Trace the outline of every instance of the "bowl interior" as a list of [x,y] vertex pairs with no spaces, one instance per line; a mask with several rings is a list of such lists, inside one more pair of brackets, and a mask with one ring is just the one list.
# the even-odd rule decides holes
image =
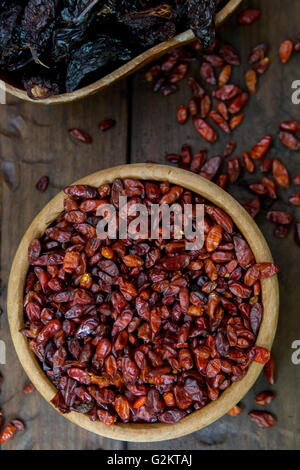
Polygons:
[[[78,184],[89,184],[97,187],[105,183],[110,183],[116,178],[123,178],[128,177],[146,180],[167,181],[173,184],[178,184],[201,195],[227,212],[243,235],[248,240],[257,262],[272,262],[272,257],[266,241],[255,223],[249,215],[237,201],[215,184],[191,172],[163,165],[149,164],[132,164],[119,166],[94,173],[76,182]],[[91,422],[87,416],[74,412],[64,415],[69,420],[90,431],[106,437],[127,441],[145,442],[165,440],[182,436],[203,428],[225,414],[237,403],[241,400],[254,383],[264,366],[257,363],[252,363],[245,377],[240,381],[233,384],[223,392],[219,399],[210,403],[200,410],[196,411],[174,424],[116,424],[112,426],[107,426],[100,422]],[[29,348],[27,340],[19,331],[24,325],[23,310],[23,300],[25,280],[29,265],[27,255],[29,244],[33,238],[40,237],[48,226],[63,211],[63,201],[66,195],[62,192],[49,202],[33,221],[24,236],[19,246],[12,266],[8,288],[8,315],[11,334],[18,357],[30,380],[49,403],[57,391],[42,370],[36,358]],[[279,300],[277,275],[262,281],[262,300],[264,308],[263,318],[256,344],[271,349],[277,325]]]
[[[154,46],[104,77],[89,85],[72,92],[54,96],[41,100],[36,101],[31,99],[20,85],[17,85],[3,77],[0,81],[0,88],[22,100],[40,104],[55,104],[72,102],[93,94],[107,87],[113,83],[127,76],[151,62],[171,50],[189,43],[196,39],[191,29],[180,34],[169,40]],[[216,14],[216,27],[220,26],[225,20],[239,5],[244,0],[229,0],[227,4]]]

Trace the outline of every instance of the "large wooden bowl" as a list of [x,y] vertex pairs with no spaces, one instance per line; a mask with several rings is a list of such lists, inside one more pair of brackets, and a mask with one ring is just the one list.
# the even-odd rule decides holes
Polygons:
[[[90,85],[69,93],[53,96],[43,100],[33,100],[29,98],[26,92],[19,86],[10,82],[4,78],[0,81],[0,89],[4,90],[10,94],[15,96],[23,100],[43,104],[55,104],[72,102],[93,94],[107,87],[117,81],[127,76],[171,50],[195,40],[195,37],[191,29],[180,34],[169,40],[159,44],[146,51],[128,62],[124,65]],[[225,7],[216,15],[216,27],[220,26],[240,4],[243,0],[229,0]]]
[[[117,177],[123,178],[127,177],[161,181],[167,181],[173,184],[178,184],[203,196],[227,212],[231,217],[238,228],[248,241],[255,256],[256,262],[272,262],[272,256],[265,240],[256,224],[240,204],[227,193],[211,182],[197,175],[187,171],[163,165],[149,164],[132,164],[119,166],[94,173],[78,181],[77,183],[93,185],[97,187],[105,183],[110,183]],[[91,422],[87,416],[74,412],[64,415],[69,420],[90,431],[103,436],[125,441],[157,441],[176,438],[203,428],[221,417],[240,401],[256,380],[262,370],[263,366],[257,363],[252,363],[245,377],[240,381],[233,384],[214,402],[210,403],[200,410],[194,412],[175,424],[116,424],[110,427],[100,422]],[[8,315],[11,334],[18,356],[30,380],[48,402],[54,397],[56,390],[42,370],[37,360],[28,345],[28,340],[18,331],[24,326],[23,301],[25,280],[29,265],[27,256],[29,244],[33,239],[42,235],[47,227],[63,212],[63,201],[66,195],[61,191],[56,197],[49,202],[33,221],[24,236],[19,246],[12,266],[8,288]],[[258,345],[271,349],[277,325],[279,300],[277,276],[262,281],[262,298],[264,309],[264,314],[257,341]]]

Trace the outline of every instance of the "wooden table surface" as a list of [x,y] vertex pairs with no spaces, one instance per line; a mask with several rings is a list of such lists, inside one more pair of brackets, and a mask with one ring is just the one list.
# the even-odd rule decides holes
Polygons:
[[[271,247],[275,260],[281,265],[280,282],[281,306],[278,331],[273,350],[277,365],[277,381],[274,387],[276,398],[270,408],[279,417],[277,426],[269,430],[261,430],[250,421],[246,413],[254,408],[253,398],[257,392],[270,388],[263,375],[243,400],[244,413],[235,418],[226,416],[203,430],[179,439],[160,443],[136,444],[103,439],[76,427],[50,407],[37,392],[24,396],[20,393],[27,380],[16,355],[10,338],[6,315],[6,290],[11,263],[19,241],[33,218],[60,189],[87,174],[113,165],[151,160],[163,163],[165,153],[180,151],[182,143],[190,143],[195,151],[205,146],[190,120],[185,126],[178,126],[175,119],[177,106],[188,102],[190,94],[187,84],[181,83],[179,92],[167,98],[154,94],[144,82],[142,73],[138,73],[100,94],[74,104],[49,107],[21,102],[9,96],[6,105],[0,105],[0,154],[2,171],[0,188],[2,201],[1,218],[1,273],[2,285],[0,301],[4,312],[0,320],[0,338],[6,342],[7,364],[0,367],[5,378],[0,399],[0,404],[8,420],[18,415],[25,420],[27,430],[5,445],[5,449],[184,449],[295,449],[300,447],[300,403],[298,398],[300,385],[300,367],[291,363],[292,342],[300,338],[299,310],[300,300],[300,248],[294,242],[292,233],[284,240],[278,240],[273,237],[271,224],[260,215],[257,221]],[[262,18],[251,26],[237,27],[235,14],[219,33],[239,49],[243,58],[242,71],[247,71],[247,56],[251,47],[266,40],[270,45],[271,68],[260,80],[259,91],[247,105],[244,123],[233,135],[238,144],[236,154],[249,149],[266,133],[276,135],[279,123],[288,118],[300,119],[299,107],[291,103],[291,82],[300,78],[300,55],[295,54],[286,67],[280,64],[277,52],[280,42],[287,37],[297,37],[300,29],[300,0],[245,0],[244,5],[258,6],[262,7]],[[269,155],[279,157],[288,167],[292,176],[300,170],[300,152],[289,152],[276,141]],[[72,141],[67,134],[67,128],[80,127],[93,135],[93,144],[89,146]],[[109,117],[116,118],[117,126],[106,133],[99,132],[97,125],[101,120]],[[43,175],[49,175],[50,185],[46,193],[38,193],[34,184]],[[235,186],[232,192],[242,203],[250,196],[244,186]],[[222,150],[228,139],[219,134],[221,139],[210,149],[210,156]],[[294,191],[290,188],[281,193],[284,200]],[[293,215],[300,220],[300,208],[292,208]],[[283,202],[275,202],[274,208],[284,208]]]

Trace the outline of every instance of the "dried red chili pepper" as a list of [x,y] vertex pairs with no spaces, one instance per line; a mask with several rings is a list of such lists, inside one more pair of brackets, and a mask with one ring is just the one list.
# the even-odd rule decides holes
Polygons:
[[211,143],[215,142],[217,139],[217,135],[214,129],[205,121],[201,118],[197,117],[194,117],[193,120],[195,127],[197,131],[201,136],[202,138]]
[[[77,185],[66,188],[65,213],[49,227],[41,238],[32,242],[29,249],[30,268],[27,281],[29,288],[25,295],[25,328],[21,331],[29,338],[29,345],[41,363],[47,364],[47,374],[58,390],[52,401],[63,413],[75,410],[92,413],[93,418],[112,426],[118,419],[124,422],[176,422],[188,413],[216,399],[230,384],[242,378],[252,359],[264,364],[269,358],[269,351],[254,344],[262,316],[259,281],[278,272],[278,266],[270,263],[256,263],[248,245],[225,212],[181,187],[162,182],[142,181],[127,178],[96,188],[86,185]],[[157,240],[101,240],[97,239],[95,213],[100,204],[112,202],[118,214],[124,209],[119,207],[118,197],[127,193],[129,204],[152,201],[170,205],[175,202],[184,205],[205,202],[205,242],[202,251],[186,251],[184,241],[171,238],[167,243],[157,244]],[[182,150],[182,161],[191,169],[210,179],[216,175],[222,162],[222,157],[216,156],[205,162],[207,150],[202,150],[192,158],[189,146],[185,145]],[[249,310],[248,323],[240,311],[241,298]],[[206,332],[201,343],[196,339],[201,331]],[[86,217],[85,222],[77,223],[80,213]],[[15,427],[21,429],[22,423],[14,419]],[[69,215],[74,212],[78,213],[75,217]]]
[[273,233],[276,239],[277,238],[282,239],[286,238],[289,233],[290,229],[290,225],[276,225],[276,227],[274,229]]
[[170,162],[173,163],[179,163],[181,160],[181,155],[177,154],[167,154],[165,158]]
[[229,216],[221,209],[210,205],[206,205],[205,208],[206,211],[210,217],[211,218],[225,230],[226,232],[233,233],[233,224]]
[[270,353],[266,348],[258,346],[254,346],[253,350],[254,352],[254,361],[259,363],[262,364],[266,364],[270,359]]
[[240,63],[241,63],[239,54],[231,45],[227,44],[221,47],[219,51],[219,55],[223,58],[225,62],[231,65],[240,65]]
[[266,57],[262,59],[255,68],[255,70],[259,75],[263,75],[266,71],[268,68],[270,64],[270,59],[267,57]]
[[8,423],[8,424],[4,426],[0,433],[0,444],[4,444],[13,438],[16,432],[17,432],[17,428],[12,423]]
[[208,115],[211,108],[212,103],[211,102],[211,98],[206,94],[200,101],[200,117],[203,119],[205,119]]
[[230,140],[226,145],[224,152],[224,158],[226,158],[230,156],[232,154],[236,147],[236,142],[232,140]]
[[261,183],[253,183],[249,185],[249,189],[250,189],[256,194],[261,195],[266,194],[267,190],[265,185]]
[[220,167],[222,162],[222,158],[220,156],[216,156],[211,158],[201,167],[200,176],[201,176],[207,179],[211,180],[214,178],[218,171]]
[[256,198],[251,199],[244,204],[242,205],[252,218],[255,218],[258,214],[260,211],[261,206],[260,204],[260,200],[258,197],[254,197]]
[[267,195],[272,199],[277,199],[277,195],[276,186],[273,180],[265,176],[262,179],[261,177],[260,183],[265,187]]
[[243,152],[243,161],[245,168],[249,173],[253,173],[255,169],[254,163],[252,159],[250,158],[248,153],[247,152]]
[[265,364],[264,369],[265,374],[268,381],[270,385],[273,385],[275,382],[275,363],[274,358],[271,357],[269,361]]
[[265,159],[260,161],[259,166],[260,171],[268,173],[267,172],[271,171],[273,162],[273,160],[269,158],[265,158]]
[[201,99],[205,94],[206,93],[204,89],[193,77],[189,77],[188,79],[188,83],[192,91],[194,96]]
[[283,225],[290,224],[292,220],[292,215],[285,211],[278,211],[272,210],[274,211],[269,211],[267,214],[267,219],[273,223]]
[[280,269],[278,265],[273,263],[258,263],[249,268],[244,277],[244,281],[247,286],[252,286],[259,279],[265,279],[274,275],[278,273]]
[[133,404],[133,408],[136,408],[137,409],[145,405],[145,404],[147,400],[147,396],[142,396],[138,398],[137,398]]
[[218,102],[216,106],[216,109],[221,116],[227,121],[229,119],[229,115],[227,107],[225,103],[223,102]]
[[244,117],[244,115],[242,112],[241,114],[234,116],[230,119],[229,126],[232,131],[238,127],[241,123]]
[[248,90],[252,93],[256,93],[257,91],[257,74],[255,70],[253,69],[249,69],[246,74],[245,79]]
[[92,139],[90,135],[83,131],[79,129],[75,128],[68,130],[68,133],[77,140],[83,143],[88,144],[92,143]]
[[280,124],[280,128],[281,130],[290,132],[295,133],[299,131],[300,129],[300,124],[298,121],[292,120],[288,120],[290,121],[285,121]]
[[279,186],[284,188],[288,188],[290,184],[290,180],[287,169],[286,168],[276,157],[273,161],[272,166],[273,175],[276,182]]
[[236,235],[233,239],[235,251],[238,263],[242,268],[247,269],[252,265],[254,264],[254,257],[252,252],[247,242],[242,238]]
[[110,129],[115,126],[116,122],[114,119],[107,119],[102,121],[101,121],[98,126],[101,131],[104,132]]
[[213,225],[209,231],[208,232],[206,240],[206,248],[208,252],[210,252],[215,251],[221,242],[222,240],[222,227],[218,225]]
[[28,394],[32,393],[35,389],[34,385],[32,383],[28,383],[30,384],[25,385],[22,392],[24,394]]
[[47,189],[49,184],[49,180],[48,176],[44,176],[40,178],[36,184],[36,187],[38,191],[43,192]]
[[146,71],[145,76],[146,81],[151,82],[152,82],[159,76],[161,72],[161,68],[160,65],[157,64],[152,66]]
[[216,183],[218,186],[225,190],[227,186],[227,175],[223,174],[222,174],[218,176]]
[[300,142],[292,133],[285,131],[281,131],[278,135],[278,137],[281,143],[286,147],[291,150],[292,150],[296,151],[300,149]]
[[270,135],[265,135],[252,149],[250,155],[252,159],[257,160],[255,159],[260,159],[266,154],[269,149],[272,142],[272,136]]
[[296,185],[300,185],[300,171],[294,179],[293,178],[293,183]]
[[188,109],[191,116],[196,116],[198,113],[198,103],[196,98],[194,97],[193,97],[189,100]]
[[264,391],[266,392],[262,392],[256,395],[254,400],[256,404],[261,406],[265,406],[271,403],[275,397],[274,393],[270,391]]
[[16,427],[17,431],[19,431],[23,432],[25,430],[25,426],[22,420],[18,419],[13,419],[12,421],[11,419],[11,424]]
[[295,193],[289,197],[289,203],[293,205],[298,205],[296,206],[300,205],[300,192],[296,193]]
[[188,117],[188,108],[185,106],[179,106],[177,110],[177,120],[178,124],[183,124],[187,121]]
[[202,167],[206,160],[207,156],[207,151],[205,150],[203,150],[194,155],[194,156],[191,161],[190,167],[190,171],[197,173],[201,170]]
[[222,67],[224,63],[224,59],[218,55],[216,54],[206,54],[208,55],[204,55],[203,58],[214,67]]
[[231,65],[227,64],[222,68],[222,69],[219,75],[218,80],[218,84],[220,88],[227,84],[229,82],[231,75],[232,68]]
[[167,407],[174,407],[175,405],[175,401],[174,394],[172,392],[168,392],[164,394],[163,397]]
[[266,44],[264,43],[260,43],[252,49],[248,57],[248,62],[251,66],[252,65],[263,59],[264,59],[265,55],[266,54],[268,49]]
[[292,40],[288,39],[281,43],[279,50],[279,56],[282,63],[285,64],[288,62],[291,56],[294,46],[294,44]]
[[217,111],[211,110],[209,114],[210,119],[216,124],[220,127],[220,129],[224,131],[225,133],[230,134],[230,128],[224,117],[220,115]]
[[239,405],[235,405],[228,413],[228,415],[235,417],[236,416],[240,415],[242,413],[242,409]]
[[234,114],[235,114],[241,111],[244,107],[248,101],[249,97],[249,95],[247,92],[243,92],[236,97],[229,103],[228,108],[229,113]]
[[228,179],[231,184],[233,184],[236,182],[240,175],[241,170],[241,166],[240,159],[237,157],[235,157],[228,160],[227,165],[227,169]]
[[[176,92],[178,88],[177,87],[175,83],[172,84],[168,83],[166,77],[160,76],[155,82],[153,86],[153,90],[156,94],[159,90],[163,96],[167,96],[171,94]],[[180,80],[179,76],[178,78],[177,76],[177,80]]]
[[203,62],[200,67],[200,75],[202,79],[211,85],[216,85],[217,81],[215,75],[214,70],[211,64],[207,62]]
[[178,64],[172,69],[172,72],[169,77],[168,79],[169,83],[173,84],[176,83],[181,80],[185,77],[187,73],[189,68],[189,64],[187,62],[183,62]]
[[126,397],[120,395],[116,398],[115,403],[115,409],[117,413],[123,422],[127,422],[129,421],[130,413],[130,408],[128,400]]
[[258,427],[265,428],[269,428],[273,427],[276,423],[276,419],[271,413],[263,411],[252,411],[248,413],[248,414],[250,418]]
[[173,53],[166,55],[163,59],[163,61],[160,68],[162,71],[166,72],[170,70],[178,63],[180,54],[171,54]]
[[216,89],[218,90],[213,91],[213,96],[217,99],[223,101],[225,101],[233,99],[242,93],[242,92],[241,88],[236,85],[230,84],[226,84]]
[[238,23],[242,25],[247,25],[251,24],[261,16],[261,9],[249,8],[240,13],[239,17],[238,18]]

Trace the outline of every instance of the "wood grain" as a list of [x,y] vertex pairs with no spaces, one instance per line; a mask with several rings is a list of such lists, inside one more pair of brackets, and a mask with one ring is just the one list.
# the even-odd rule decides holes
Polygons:
[[[144,82],[142,73],[138,73],[129,79],[132,96],[124,82],[114,88],[76,104],[44,107],[36,104],[23,104],[11,97],[7,106],[0,106],[0,153],[2,168],[2,186],[0,192],[3,207],[1,265],[2,291],[1,306],[5,307],[6,289],[11,263],[21,237],[35,215],[63,186],[93,171],[127,161],[126,149],[131,149],[132,162],[143,162],[150,159],[164,164],[164,153],[178,151],[184,142],[190,143],[195,151],[206,146],[189,122],[184,126],[178,126],[175,119],[177,106],[186,103],[190,96],[188,87],[181,83],[179,93],[167,98],[154,94]],[[298,398],[300,385],[300,367],[291,363],[291,343],[300,337],[299,315],[300,295],[299,283],[300,275],[299,248],[294,244],[292,232],[285,241],[274,239],[272,225],[259,216],[258,222],[271,248],[275,261],[281,265],[280,282],[281,313],[273,350],[277,366],[277,382],[273,388],[277,397],[269,408],[279,417],[277,426],[266,431],[258,429],[249,419],[246,413],[255,407],[253,399],[255,394],[270,387],[262,374],[252,389],[242,401],[244,412],[236,418],[226,416],[204,429],[184,438],[158,443],[128,444],[129,449],[180,449],[184,450],[195,449],[300,449],[300,406]],[[239,49],[244,57],[242,71],[247,71],[246,57],[251,47],[265,40],[270,44],[271,68],[260,80],[259,93],[247,104],[245,123],[232,135],[237,142],[236,156],[247,150],[266,133],[276,134],[279,122],[288,118],[299,119],[299,107],[291,104],[291,82],[299,78],[299,55],[295,54],[285,67],[280,64],[277,53],[280,42],[287,37],[296,37],[299,32],[300,16],[299,0],[266,0],[262,1],[244,0],[242,8],[249,6],[262,7],[262,18],[250,26],[236,27],[235,14],[219,33]],[[102,439],[73,425],[53,411],[37,393],[24,397],[19,393],[27,379],[15,354],[9,335],[5,312],[0,321],[0,337],[6,340],[9,364],[0,368],[5,377],[0,403],[8,419],[18,415],[26,419],[28,430],[6,445],[4,449],[76,449],[120,448],[120,443],[107,439]],[[300,170],[300,153],[286,151],[276,140],[269,155],[279,157],[287,166],[292,177]],[[77,125],[96,136],[94,146],[88,147],[71,143],[66,133],[66,128]],[[115,117],[119,123],[105,135],[97,134],[97,122],[106,117]],[[35,191],[34,184],[41,175],[50,172],[52,184],[44,195]],[[231,191],[242,203],[252,196],[243,186],[235,186]],[[223,151],[226,140],[219,132],[220,140],[210,151],[210,155]],[[280,192],[285,202],[295,188]],[[289,208],[295,217],[300,221],[300,208]],[[275,202],[274,208],[287,208],[283,202]],[[234,78],[241,74],[235,69]],[[127,129],[127,113],[129,118]]]

